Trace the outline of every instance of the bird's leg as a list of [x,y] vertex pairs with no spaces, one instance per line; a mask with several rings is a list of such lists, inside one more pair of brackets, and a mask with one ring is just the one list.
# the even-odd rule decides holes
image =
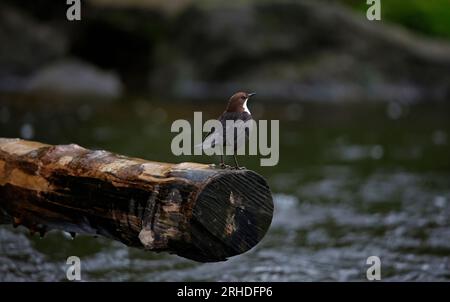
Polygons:
[[238,163],[237,158],[235,154],[233,154],[234,159],[235,163],[235,169],[245,169],[245,167],[240,167]]
[[238,163],[237,158],[235,154],[233,154],[235,163],[235,169],[242,170],[247,168],[244,167],[240,167]]
[[221,160],[220,165],[221,168],[226,168],[226,166],[224,162],[224,158],[222,153],[220,156]]

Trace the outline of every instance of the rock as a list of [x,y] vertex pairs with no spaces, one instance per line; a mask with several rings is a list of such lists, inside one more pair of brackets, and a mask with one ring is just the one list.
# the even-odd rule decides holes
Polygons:
[[77,97],[89,96],[93,97],[110,98],[116,98],[121,96],[123,89],[122,85],[118,77],[115,73],[101,70],[94,66],[87,63],[75,60],[66,60],[57,62],[45,67],[34,74],[30,79],[27,85],[27,91],[33,93],[44,93],[52,95],[59,95]]
[[[438,41],[418,36],[396,26],[383,22],[370,22],[364,16],[332,1],[307,0],[263,1],[256,0],[199,2],[195,1],[135,1],[97,0],[87,3],[81,21],[72,27],[55,12],[49,14],[47,8],[54,3],[50,0],[40,0],[38,4],[27,4],[10,1],[20,12],[18,29],[8,29],[15,21],[10,17],[0,21],[0,41],[9,51],[0,48],[0,87],[22,87],[27,81],[27,75],[62,57],[74,57],[105,70],[112,70],[117,73],[127,90],[133,93],[150,93],[161,98],[196,99],[220,99],[236,90],[258,91],[258,99],[281,99],[336,102],[370,100],[411,102],[425,100],[447,101],[450,96],[450,44],[446,41]],[[82,88],[108,95],[118,95],[111,78],[101,85],[90,85],[87,81],[62,85],[66,91]],[[39,39],[39,32],[52,31],[46,39]],[[57,73],[49,83],[58,83],[56,77],[70,78]],[[29,87],[48,86],[39,82]],[[60,45],[70,44],[69,50]],[[3,70],[8,77],[2,76]]]
[[12,91],[22,89],[26,80],[26,76],[31,72],[53,60],[62,58],[67,50],[67,40],[63,33],[56,28],[44,23],[39,22],[21,11],[6,5],[0,3],[0,91]]
[[[224,4],[205,8],[195,7],[186,11],[179,17],[175,26],[179,34],[160,50],[161,56],[155,69],[153,91],[160,89],[173,92],[178,98],[209,98],[222,97],[236,90],[258,90],[259,99],[285,99],[319,101],[346,101],[373,100],[396,101],[446,100],[450,94],[450,44],[419,37],[396,26],[367,21],[365,17],[331,2],[305,0],[292,1],[268,2],[250,1],[241,6]],[[168,49],[172,50],[170,60],[166,58]]]

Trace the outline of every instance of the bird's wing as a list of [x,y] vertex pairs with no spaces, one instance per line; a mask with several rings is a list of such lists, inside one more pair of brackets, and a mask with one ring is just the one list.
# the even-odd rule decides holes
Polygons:
[[[238,113],[236,112],[227,112],[222,115],[220,120],[223,126],[224,132],[223,136],[224,136],[226,141],[225,144],[229,146],[234,145],[241,146],[245,143],[245,139],[249,138],[249,128],[245,127],[244,123],[252,119],[252,117],[249,113],[245,112]],[[226,125],[226,122],[231,120],[235,122],[235,127]],[[228,139],[226,134],[230,132],[233,133],[230,142]]]
[[[209,149],[213,148],[217,145],[222,146],[228,145],[232,145],[234,143],[226,141],[226,134],[231,131],[235,132],[233,137],[238,144],[240,145],[245,138],[248,138],[249,134],[248,128],[245,128],[245,131],[228,126],[226,122],[231,120],[235,122],[241,120],[245,122],[252,119],[251,115],[246,112],[239,113],[235,112],[224,112],[219,119],[222,125],[223,133],[214,129],[204,136],[203,142],[200,146],[204,149]],[[225,136],[225,141],[223,140]]]
[[221,132],[222,131],[214,131],[207,135],[207,136],[203,142],[202,145],[203,150],[208,149],[214,148],[217,144],[217,146],[222,146],[223,144],[223,136]]

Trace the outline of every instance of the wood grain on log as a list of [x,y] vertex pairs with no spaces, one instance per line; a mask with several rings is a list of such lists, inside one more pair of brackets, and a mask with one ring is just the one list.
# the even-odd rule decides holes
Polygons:
[[165,251],[201,262],[220,261],[249,250],[261,240],[270,226],[273,213],[273,204],[270,190],[265,180],[258,174],[249,170],[215,169],[203,164],[191,163],[174,164],[154,162],[117,155],[106,151],[92,151],[74,144],[54,146],[25,140],[0,138],[0,217],[5,217],[16,226],[23,225],[43,236],[48,230],[58,229],[74,233],[99,234],[122,242],[127,245],[154,251]]

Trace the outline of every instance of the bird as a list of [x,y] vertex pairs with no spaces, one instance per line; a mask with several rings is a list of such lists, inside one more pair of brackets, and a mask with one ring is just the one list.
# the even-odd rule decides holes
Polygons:
[[[225,110],[217,119],[222,124],[222,129],[214,129],[205,136],[202,145],[203,150],[213,148],[217,145],[220,145],[224,147],[233,145],[234,149],[233,155],[236,169],[243,169],[244,167],[239,166],[236,156],[236,152],[249,137],[249,127],[237,127],[234,129],[227,127],[227,121],[231,121],[235,122],[240,121],[244,122],[244,123],[253,119],[250,111],[247,105],[248,100],[253,96],[257,94],[253,92],[249,93],[245,92],[237,92],[231,96]],[[220,163],[220,167],[225,168],[229,167],[224,162],[224,158],[223,154],[220,154],[221,159]],[[230,130],[234,132],[232,138],[235,142],[227,140],[227,134]]]

